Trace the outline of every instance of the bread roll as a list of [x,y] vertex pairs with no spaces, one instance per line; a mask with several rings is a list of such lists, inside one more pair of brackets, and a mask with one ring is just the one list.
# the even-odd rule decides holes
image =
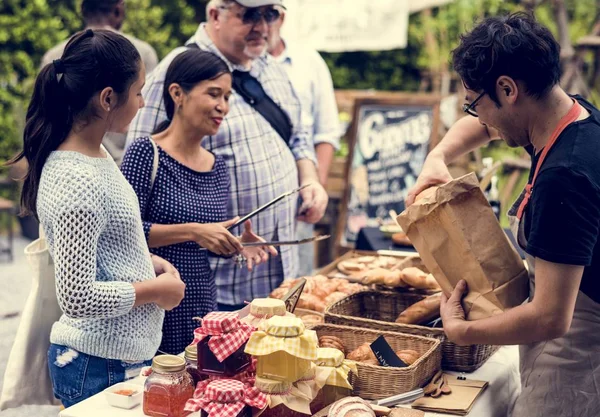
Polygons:
[[411,365],[420,357],[419,353],[413,350],[400,350],[396,352],[396,354],[404,363],[410,366]]
[[347,275],[349,275],[355,272],[365,270],[368,268],[363,264],[353,261],[349,260],[347,261],[343,261],[338,263],[337,267],[339,271]]
[[281,299],[282,298],[286,295],[289,290],[289,288],[283,288],[279,287],[281,288],[277,288],[268,296],[271,298]]
[[307,326],[311,325],[320,324],[324,322],[324,317],[316,314],[307,314],[301,317],[300,317],[303,323]]
[[363,361],[360,363],[367,365],[377,366],[381,366],[380,362],[376,359],[368,359]]
[[408,285],[404,282],[403,277],[403,275],[401,271],[390,271],[391,273],[386,276],[384,280],[384,284],[387,286],[395,288],[398,287],[405,287]]
[[374,262],[375,260],[376,262],[377,257],[373,256],[364,256],[354,259],[355,262],[362,264],[369,264]]
[[441,294],[434,294],[412,305],[400,313],[395,323],[410,324],[425,324],[440,316]]
[[349,354],[348,353],[347,359],[353,360],[358,362],[362,362],[370,359],[377,360],[377,359],[370,346],[370,343],[365,343],[360,346]]
[[326,305],[327,306],[331,305],[336,302],[348,296],[347,295],[347,294],[343,292],[336,291],[327,296],[324,301]]
[[310,293],[310,294],[314,295],[324,301],[325,299],[329,294],[327,291],[327,288],[324,287],[326,286],[320,285],[314,288]]
[[307,294],[303,293],[298,301],[297,308],[301,308],[315,311],[320,312],[324,312],[325,308],[325,304],[322,299],[312,294]]
[[321,336],[318,341],[319,345],[319,347],[328,347],[337,349],[341,351],[344,355],[346,354],[346,350],[344,344],[342,340],[334,336],[330,336],[324,335],[326,336]]

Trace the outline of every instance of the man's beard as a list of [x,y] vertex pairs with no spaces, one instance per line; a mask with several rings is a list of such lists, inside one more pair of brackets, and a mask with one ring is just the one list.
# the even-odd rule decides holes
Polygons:
[[252,47],[251,47],[247,45],[245,46],[243,51],[244,55],[251,59],[255,59],[258,58],[264,54],[267,48],[267,44],[265,42],[265,44],[262,48]]

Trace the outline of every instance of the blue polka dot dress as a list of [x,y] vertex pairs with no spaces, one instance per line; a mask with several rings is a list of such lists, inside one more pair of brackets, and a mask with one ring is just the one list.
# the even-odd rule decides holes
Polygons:
[[[209,172],[197,172],[178,162],[158,146],[159,156],[159,166],[154,184],[151,190],[151,176],[154,152],[150,139],[141,137],[131,144],[124,157],[121,170],[138,196],[146,240],[153,224],[213,223],[227,220],[227,206],[229,198],[230,181],[228,171],[223,158],[215,154],[214,168]],[[193,330],[199,325],[191,318],[200,317],[217,309],[216,298],[216,285],[209,266],[207,251],[203,251],[196,242],[186,242],[158,248],[151,248],[151,252],[171,262],[179,271],[182,279],[186,284],[185,297],[179,306],[166,314],[163,326],[163,335],[160,350],[172,354],[180,354],[193,341]]]

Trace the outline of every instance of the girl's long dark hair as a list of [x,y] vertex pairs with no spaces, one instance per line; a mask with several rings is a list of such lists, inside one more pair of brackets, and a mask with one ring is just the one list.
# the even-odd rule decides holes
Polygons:
[[166,130],[170,124],[174,114],[175,104],[169,92],[169,86],[174,83],[178,84],[186,94],[196,86],[196,85],[203,81],[216,79],[221,75],[225,73],[230,73],[228,65],[219,57],[213,53],[197,49],[189,49],[174,58],[167,70],[164,83],[163,98],[167,114],[167,120],[159,124],[153,133],[156,134]]
[[127,99],[129,89],[139,75],[141,58],[137,50],[126,38],[112,31],[87,29],[73,36],[67,44],[61,58],[45,66],[37,77],[31,101],[28,108],[23,138],[23,150],[6,164],[12,165],[24,158],[28,161],[28,170],[24,178],[21,200],[23,214],[33,214],[37,217],[37,196],[42,169],[49,155],[63,143],[75,125],[79,125],[97,117],[92,101],[95,95],[107,87],[111,87],[121,98],[114,108],[122,106]]

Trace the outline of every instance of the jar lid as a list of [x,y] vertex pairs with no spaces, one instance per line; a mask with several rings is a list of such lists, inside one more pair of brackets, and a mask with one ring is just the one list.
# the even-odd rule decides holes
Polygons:
[[222,403],[231,403],[243,401],[245,392],[245,387],[243,383],[239,381],[231,379],[224,379],[222,380],[217,380],[210,382],[206,388],[205,395],[206,399],[210,401]]
[[292,383],[287,381],[282,381],[270,379],[258,376],[256,376],[255,381],[255,387],[259,389],[263,393],[274,395],[288,395],[292,388]]
[[265,318],[269,318],[275,316],[284,316],[286,313],[286,308],[285,304],[282,300],[271,298],[259,298],[253,300],[251,304],[251,314],[257,317]]
[[165,372],[169,373],[174,372],[179,372],[184,370],[186,363],[184,358],[178,356],[172,355],[160,355],[153,358],[152,365],[153,371],[160,372]]
[[197,345],[193,344],[191,345],[190,345],[185,348],[185,352],[184,354],[186,359],[193,360],[193,361],[197,360]]
[[301,336],[305,330],[305,326],[301,319],[296,317],[274,316],[261,324],[261,329],[270,336],[283,337],[294,337]]
[[317,357],[316,365],[319,366],[333,367],[337,367],[341,366],[345,358],[343,353],[339,349],[331,348],[318,348],[317,353]]
[[221,335],[225,333],[229,333],[236,330],[240,327],[240,320],[238,312],[211,312],[204,316],[202,320],[202,329],[209,335]]

